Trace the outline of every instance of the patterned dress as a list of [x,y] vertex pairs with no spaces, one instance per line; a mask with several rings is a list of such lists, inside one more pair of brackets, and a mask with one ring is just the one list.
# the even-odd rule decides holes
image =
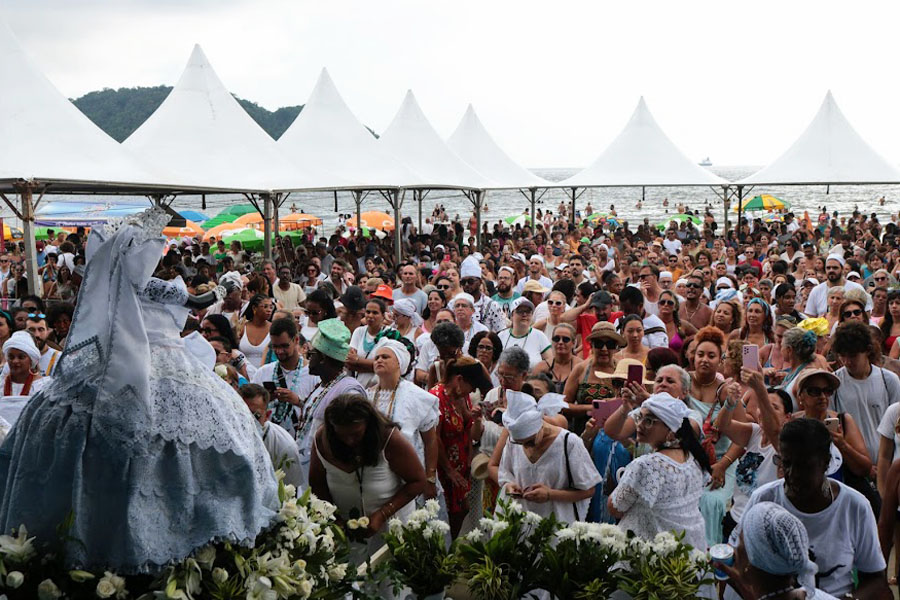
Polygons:
[[[471,418],[465,419],[459,414],[446,392],[443,384],[438,384],[429,391],[439,399],[440,419],[438,430],[439,437],[447,455],[448,461],[453,469],[459,473],[467,482],[465,488],[454,486],[449,477],[442,469],[438,469],[438,475],[444,490],[449,513],[466,512],[468,508],[466,496],[471,487],[470,469],[471,455],[471,445],[470,430],[473,422]],[[467,396],[466,401],[467,407],[472,408]]]

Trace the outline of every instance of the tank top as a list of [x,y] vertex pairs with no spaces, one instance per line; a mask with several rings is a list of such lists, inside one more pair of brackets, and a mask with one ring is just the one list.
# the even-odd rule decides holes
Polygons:
[[247,336],[247,332],[245,327],[239,343],[239,350],[243,352],[250,364],[258,367],[262,366],[265,352],[270,342],[270,337],[268,333],[259,345],[254,346]]
[[[581,405],[586,405],[590,404],[595,400],[606,400],[615,397],[615,390],[610,386],[602,382],[588,382],[588,379],[593,369],[594,362],[591,358],[589,362],[586,366],[584,375],[582,381],[579,383],[576,395],[576,404]],[[570,418],[570,430],[579,435],[583,432],[588,419],[587,415]]]

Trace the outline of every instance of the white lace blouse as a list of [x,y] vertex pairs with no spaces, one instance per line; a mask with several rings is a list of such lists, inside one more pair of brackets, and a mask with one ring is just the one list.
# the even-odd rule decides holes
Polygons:
[[700,498],[704,490],[705,476],[698,463],[691,456],[682,464],[659,452],[654,452],[635,459],[626,468],[610,498],[615,508],[625,514],[619,524],[623,530],[630,530],[643,539],[651,539],[658,533],[666,531],[685,532],[685,542],[698,549],[706,550],[706,543],[704,521],[699,509]]

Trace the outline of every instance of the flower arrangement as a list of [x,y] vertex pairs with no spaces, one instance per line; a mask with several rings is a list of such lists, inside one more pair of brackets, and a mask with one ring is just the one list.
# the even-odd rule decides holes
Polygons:
[[460,563],[462,575],[466,581],[470,595],[475,600],[519,600],[534,590],[539,589],[544,578],[536,567],[558,525],[555,518],[542,519],[539,515],[523,509],[518,502],[499,499],[494,518],[482,518],[477,527],[464,537],[457,540],[455,551]]
[[395,518],[390,521],[384,539],[391,554],[388,570],[395,583],[395,587],[408,586],[417,597],[424,597],[440,593],[455,580],[458,562],[455,554],[450,551],[447,536],[449,529],[448,524],[436,518],[439,510],[439,504],[435,499],[429,499],[424,508],[418,509],[412,513],[405,523]]
[[628,547],[628,539],[625,533],[615,525],[577,522],[558,529],[551,538],[541,557],[539,569],[543,576],[542,588],[559,598],[592,599],[609,597],[619,587],[618,572],[614,569],[624,556]]
[[[356,569],[349,569],[346,561],[348,543],[335,518],[335,507],[307,492],[297,499],[294,487],[283,482],[283,472],[278,471],[280,505],[277,525],[257,537],[254,547],[246,548],[224,542],[202,548],[180,563],[169,567],[155,578],[147,576],[122,577],[108,571],[101,574],[80,570],[67,570],[64,565],[64,554],[56,548],[38,548],[23,524],[13,535],[0,535],[0,593],[12,600],[22,599],[55,600],[61,598],[80,599],[150,600],[160,598],[171,600],[221,600],[342,599],[355,594]],[[73,523],[67,522],[59,527],[60,542],[71,541],[65,535]]]
[[697,598],[699,588],[714,582],[710,576],[710,563],[706,552],[696,550],[683,542],[683,532],[676,535],[668,532],[661,532],[651,542],[629,534],[628,544],[623,554],[625,568],[618,572],[619,587],[635,600],[656,600],[660,598]]

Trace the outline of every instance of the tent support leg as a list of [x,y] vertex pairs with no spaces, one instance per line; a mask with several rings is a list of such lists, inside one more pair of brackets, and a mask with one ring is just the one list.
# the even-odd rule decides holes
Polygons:
[[576,223],[576,218],[575,214],[576,204],[576,194],[577,188],[571,188],[572,195],[571,196],[572,203],[571,210],[571,222],[574,226]]
[[728,214],[729,204],[729,189],[726,185],[723,189],[723,236],[727,236],[729,228]]
[[334,212],[337,213],[338,211],[338,194],[337,190],[333,190],[334,206]]
[[485,192],[484,190],[480,190],[475,193],[475,200],[476,231],[476,251],[480,252],[482,244],[482,210]]
[[18,190],[20,198],[25,247],[25,262],[28,292],[32,294],[42,295],[42,288],[38,287],[37,282],[39,282],[36,257],[35,224],[33,197],[33,185],[24,183]]
[[272,198],[270,194],[266,193],[267,194],[262,194],[263,206],[264,236],[264,257],[267,261],[272,259],[272,226],[271,222],[272,216]]
[[352,194],[356,208],[356,226],[358,232],[361,228],[361,213],[362,191],[353,191]]
[[531,226],[533,236],[536,232],[536,188],[530,188],[531,218]]
[[401,224],[401,209],[405,194],[405,190],[395,190],[391,193],[393,198],[394,218],[395,222],[394,233],[395,257],[396,261],[395,265],[399,265],[402,261],[402,247]]
[[738,214],[736,228],[737,226],[737,239],[741,244],[743,241],[743,230],[741,221],[742,219],[742,210],[744,190],[742,185],[737,186],[738,194]]
[[422,216],[422,210],[423,198],[421,190],[413,190],[413,195],[414,201],[417,201],[418,205],[418,232],[420,236],[422,232],[423,223]]
[[207,206],[206,205],[206,194],[202,194],[201,197],[201,206],[202,210],[206,210]]

